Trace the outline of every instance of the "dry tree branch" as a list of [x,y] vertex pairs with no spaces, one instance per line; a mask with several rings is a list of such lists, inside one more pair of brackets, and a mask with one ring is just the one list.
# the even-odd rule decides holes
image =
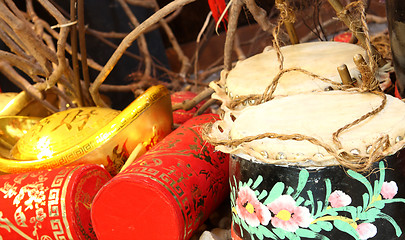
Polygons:
[[84,20],[85,22],[84,15],[84,0],[78,0],[78,4],[77,8],[78,14],[77,12],[78,22],[78,27],[79,41],[80,53],[81,57],[80,57],[82,68],[82,74],[85,85],[84,91],[88,92],[88,90],[90,86],[90,79],[88,65],[87,52],[85,36],[85,31]]
[[177,9],[187,4],[196,1],[194,0],[175,0],[165,6],[155,13],[150,17],[143,22],[126,36],[111,57],[101,71],[90,88],[90,92],[93,99],[97,106],[107,106],[101,98],[98,90],[100,86],[104,81],[115,66],[118,61],[128,47],[146,30],[161,19]]
[[[148,45],[144,34],[143,33],[139,35],[139,40],[137,40],[137,43],[140,51],[144,59],[145,65],[143,79],[147,79],[150,78],[151,74],[152,63],[152,59],[148,49]],[[126,2],[126,0],[117,0],[120,4],[126,14],[134,26],[134,28],[138,27],[140,24],[139,22],[131,10]]]
[[232,54],[234,43],[235,36],[237,27],[238,19],[240,13],[243,5],[244,4],[242,0],[234,0],[230,9],[229,19],[228,24],[228,31],[226,35],[224,50],[224,70],[227,72],[231,70],[232,68]]
[[[57,32],[53,29],[51,27],[48,23],[43,20],[39,20],[39,22],[43,25],[47,32],[49,32],[52,36],[53,38],[58,39],[60,37],[58,32]],[[100,65],[100,64],[89,58],[87,58],[87,62],[89,67],[93,68],[94,70],[101,71],[102,68],[104,67]],[[72,54],[72,50],[70,45],[68,44],[66,44],[66,50],[71,56]],[[80,53],[78,53],[78,57],[82,62],[82,57]],[[1,26],[0,28],[1,30]]]
[[[73,79],[73,84],[75,88],[75,91],[78,95],[78,104],[79,106],[83,106],[83,96],[80,81],[80,73],[78,55],[78,40],[77,42],[78,34],[76,25],[72,25],[71,27],[70,25],[70,37],[72,52],[72,57]],[[74,22],[77,21],[76,12],[77,14],[77,0],[70,0],[70,22]]]
[[16,67],[20,69],[30,76],[33,75],[37,75],[44,76],[46,75],[42,68],[36,63],[29,61],[24,58],[13,54],[2,50],[0,50],[0,59],[2,59],[2,61],[6,61],[11,65]]
[[17,86],[27,92],[28,94],[37,99],[43,99],[43,96],[41,92],[30,84],[29,82],[14,70],[12,66],[7,62],[1,59],[0,64],[0,71],[12,82]]
[[28,51],[30,55],[31,55],[35,58],[46,73],[48,74],[51,72],[51,68],[50,64],[48,60],[55,62],[57,61],[55,54],[47,48],[45,44],[36,36],[35,36],[31,30],[31,26],[28,25],[27,22],[20,19],[13,14],[4,4],[5,3],[0,3],[0,18],[2,19],[12,28],[16,35],[21,36],[20,39],[26,48],[24,50]]
[[[163,17],[159,22],[160,26],[162,27],[166,34],[174,50],[177,54],[179,60],[182,64],[182,66],[180,70],[179,75],[184,78],[186,75],[191,66],[189,58],[185,55],[178,42],[173,32],[167,22]],[[157,2],[156,0],[151,0],[154,4],[154,8],[155,12],[160,10]]]

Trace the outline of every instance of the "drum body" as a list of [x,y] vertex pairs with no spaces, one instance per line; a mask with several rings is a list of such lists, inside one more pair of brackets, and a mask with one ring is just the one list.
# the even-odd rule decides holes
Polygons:
[[235,155],[230,158],[230,174],[232,217],[232,236],[234,240],[271,239],[396,239],[404,239],[405,219],[405,150],[400,150],[397,154],[391,155],[374,164],[374,171],[363,174],[337,166],[331,166],[319,168],[310,168],[281,166],[248,160]]

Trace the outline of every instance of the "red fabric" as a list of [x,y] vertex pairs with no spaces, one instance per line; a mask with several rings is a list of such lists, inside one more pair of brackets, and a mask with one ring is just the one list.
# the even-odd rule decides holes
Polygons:
[[[174,111],[173,112],[173,123],[176,124],[182,124],[193,117],[196,112],[206,101],[201,101],[203,102],[198,103],[195,107],[187,111],[181,109]],[[181,92],[176,92],[171,95],[171,98],[172,104],[182,103],[184,101],[193,99],[197,94],[193,92],[189,91],[179,91]],[[209,113],[210,112],[209,108],[205,113]]]
[[44,170],[19,174],[0,175],[0,239],[7,239],[11,240],[24,239],[39,239],[43,240],[58,239],[70,239],[74,240],[85,239],[92,239],[97,240],[91,224],[90,211],[93,198],[97,192],[111,177],[103,167],[93,164],[91,165],[72,166],[50,170]]
[[[216,22],[218,22],[220,17],[226,8],[226,4],[225,0],[208,0],[208,3],[212,13],[213,17],[214,18]],[[226,23],[228,19],[228,13],[225,13],[224,17],[222,21],[225,27],[226,27]]]
[[206,114],[191,119],[171,133],[122,172],[116,176],[100,190],[94,199],[92,206],[92,215],[93,227],[99,240],[121,240],[135,239],[160,240],[189,239],[196,230],[229,194],[228,176],[229,178],[229,155],[215,150],[213,146],[202,139],[201,134],[203,125],[219,118],[213,114]]

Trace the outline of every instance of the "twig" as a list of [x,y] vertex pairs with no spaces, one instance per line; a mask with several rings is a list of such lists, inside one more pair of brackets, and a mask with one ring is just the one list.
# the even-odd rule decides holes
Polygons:
[[211,96],[214,91],[212,88],[207,88],[201,92],[196,96],[193,99],[184,101],[181,103],[174,104],[172,107],[173,111],[181,109],[187,111],[191,109],[197,105],[197,104]]
[[32,31],[30,31],[30,26],[24,21],[16,17],[4,4],[5,3],[0,3],[0,18],[4,20],[13,30],[17,36],[22,36],[20,39],[26,47],[24,50],[28,51],[38,62],[39,64],[47,74],[51,71],[50,69],[51,67],[49,62],[47,61],[48,59],[53,62],[57,61],[55,54],[47,48],[45,44],[41,41],[40,41],[38,37],[34,35]]
[[[147,42],[144,34],[143,33],[139,35],[139,39],[137,41],[138,46],[140,51],[143,56],[145,64],[145,66],[143,78],[147,79],[151,77],[152,60],[148,48]],[[140,24],[139,22],[135,16],[132,12],[125,0],[117,0],[121,5],[121,6],[135,28],[139,26]]]
[[0,60],[1,58],[3,62],[5,60],[10,64],[18,68],[25,72],[28,75],[39,75],[44,76],[46,75],[42,68],[38,65],[24,58],[13,54],[2,50],[0,50]]
[[115,66],[118,61],[125,51],[131,44],[135,40],[139,37],[139,35],[154,24],[155,24],[161,19],[166,16],[171,12],[191,2],[193,2],[196,0],[175,0],[165,6],[155,13],[150,17],[143,22],[126,36],[111,57],[101,71],[90,88],[90,92],[93,99],[97,106],[107,106],[101,98],[98,90],[100,86],[104,81]]
[[211,106],[219,102],[217,101],[219,100],[214,99],[210,99],[208,100],[195,112],[194,116],[198,116],[202,114]]
[[[59,39],[59,33],[57,33],[53,28],[52,30],[48,23],[42,20],[39,20],[40,22],[45,28],[55,39]],[[87,58],[87,60],[88,66],[98,71],[102,71],[100,70],[104,67],[102,66],[93,60],[89,58]],[[70,45],[68,44],[66,44],[66,50],[71,56],[72,54],[72,50]],[[80,53],[78,55],[79,60],[82,60],[82,57]]]
[[87,92],[90,86],[90,79],[88,67],[87,56],[87,52],[85,34],[84,20],[85,22],[84,15],[84,1],[82,0],[78,0],[78,4],[77,8],[78,14],[78,25],[79,43],[81,56],[82,74],[85,85],[84,91],[86,91]]
[[[71,29],[70,35],[72,51],[72,57],[73,79],[73,84],[75,88],[75,91],[78,95],[78,104],[79,106],[83,106],[83,98],[80,81],[80,72],[79,65],[78,56],[77,29],[76,25],[72,25],[71,27],[70,25],[70,31]],[[70,21],[73,22],[77,20],[76,15],[77,10],[76,9],[77,4],[77,0],[70,0]]]
[[239,14],[240,14],[243,4],[242,0],[234,0],[230,10],[228,25],[228,31],[226,35],[224,50],[224,70],[229,72],[232,68],[232,54],[237,26]]
[[[179,60],[182,64],[179,74],[181,77],[185,77],[186,73],[187,73],[191,66],[189,58],[185,55],[178,42],[173,32],[165,19],[161,19],[159,22],[166,34],[173,48],[177,55]],[[158,11],[159,9],[158,3],[154,0],[153,1],[155,6],[153,10]]]
[[241,46],[238,34],[235,34],[234,50],[236,53],[238,57],[238,60],[242,60],[246,58],[246,56],[243,51],[241,47]]
[[27,92],[28,94],[37,99],[43,99],[43,96],[41,92],[30,84],[26,79],[21,76],[13,69],[11,65],[6,62],[2,60],[0,62],[0,71],[11,81],[17,86]]
[[[352,30],[352,32],[356,37],[359,41],[363,48],[367,49],[367,42],[364,31],[358,31],[358,29],[361,29],[361,26],[348,15],[341,3],[337,0],[328,0],[328,1],[335,11],[338,16],[347,27]],[[379,67],[385,66],[386,62],[382,57],[380,53],[376,50],[374,46],[371,46],[372,55],[373,55],[377,62]]]

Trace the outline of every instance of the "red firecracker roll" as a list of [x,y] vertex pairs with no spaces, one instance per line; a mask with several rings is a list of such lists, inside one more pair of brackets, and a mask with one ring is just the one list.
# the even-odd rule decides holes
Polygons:
[[[201,102],[191,109],[187,111],[180,109],[173,111],[173,123],[176,124],[182,124],[186,122],[188,120],[192,118],[197,111],[206,101],[201,101]],[[197,94],[193,92],[189,91],[180,91],[172,94],[171,93],[171,97],[172,105],[173,105],[184,102],[184,101],[191,100],[195,97],[197,96]],[[205,113],[209,113],[210,111],[208,108],[205,112]]]
[[80,239],[97,239],[93,230],[90,217],[90,209],[92,200],[97,192],[111,177],[107,171],[102,167],[98,165],[83,165],[79,166],[71,166],[63,168],[50,170],[45,170],[21,174],[5,175],[0,176],[0,239],[9,240],[14,240],[25,239],[29,240]]
[[205,142],[201,136],[201,128],[204,123],[216,121],[217,115],[207,114],[191,119],[170,134],[154,147],[106,184],[94,198],[92,210],[92,218],[94,229],[99,240],[122,239],[146,239],[151,240],[155,239],[164,240],[188,239],[199,226],[224,199],[229,194],[228,173],[229,155],[214,150],[213,146]]

